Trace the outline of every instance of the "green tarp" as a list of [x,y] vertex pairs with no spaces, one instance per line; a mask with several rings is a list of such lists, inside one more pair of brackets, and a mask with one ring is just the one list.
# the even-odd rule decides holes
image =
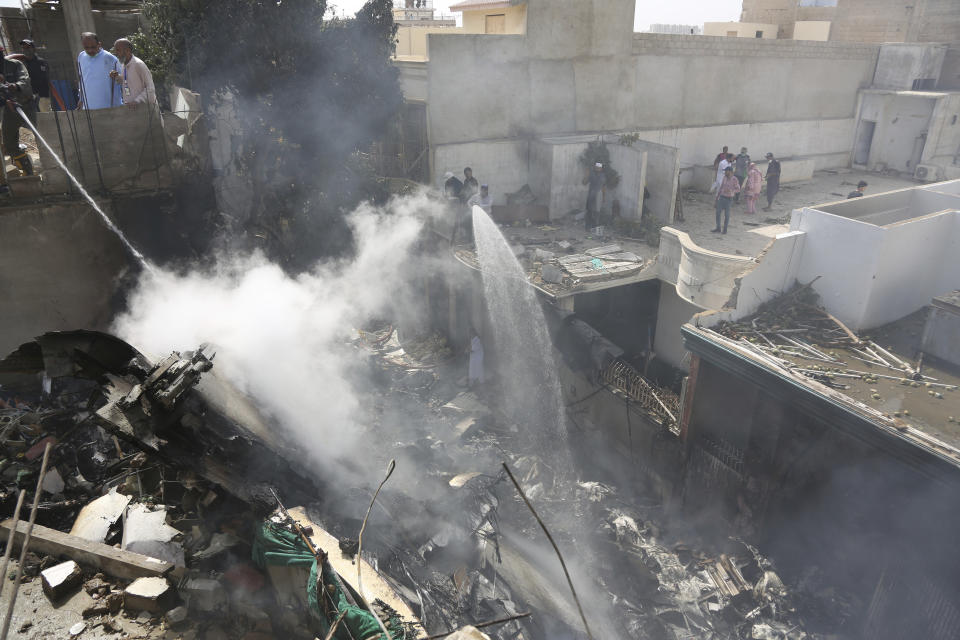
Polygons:
[[[334,576],[329,564],[323,563],[322,585],[335,585],[333,590],[327,589],[329,597],[324,608],[319,601],[318,584],[318,562],[298,534],[267,519],[257,533],[252,550],[253,560],[262,568],[271,565],[295,566],[309,569],[309,578],[306,585],[308,605],[321,622],[321,634],[326,635],[332,622],[325,613],[335,605],[338,612],[346,612],[334,636],[335,640],[364,640],[384,635],[373,614],[359,607],[350,604]],[[386,625],[394,640],[404,640],[406,636],[405,630],[399,619],[394,616]]]

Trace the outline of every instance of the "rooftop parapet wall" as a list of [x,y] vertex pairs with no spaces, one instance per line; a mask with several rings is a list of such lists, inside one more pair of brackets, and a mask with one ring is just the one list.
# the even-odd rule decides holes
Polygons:
[[[565,55],[536,43],[532,9],[527,36],[453,35],[430,34],[430,52],[428,102],[431,143],[438,144],[520,136],[724,125],[746,123],[854,118],[859,88],[870,86],[879,48],[871,45],[777,41],[656,34],[631,34],[625,50],[609,53],[606,46],[595,49],[579,45],[565,48]],[[762,97],[718,73],[718,56],[733,69],[752,68],[754,85],[762,88]]]
[[708,55],[725,57],[734,56],[760,56],[776,58],[818,58],[832,60],[869,60],[875,62],[880,50],[880,45],[865,43],[824,42],[816,41],[773,40],[758,38],[734,38],[722,36],[694,36],[647,33],[634,33],[633,38],[633,53],[651,55]]

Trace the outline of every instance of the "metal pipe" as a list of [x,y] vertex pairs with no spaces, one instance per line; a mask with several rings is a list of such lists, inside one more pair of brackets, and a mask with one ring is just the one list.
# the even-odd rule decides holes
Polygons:
[[18,593],[23,570],[23,565],[25,561],[42,491],[42,484],[45,476],[52,444],[48,442],[45,449],[28,524],[21,547],[21,551],[13,586],[14,590],[9,601],[3,627],[0,633],[0,640],[7,640],[9,630]]

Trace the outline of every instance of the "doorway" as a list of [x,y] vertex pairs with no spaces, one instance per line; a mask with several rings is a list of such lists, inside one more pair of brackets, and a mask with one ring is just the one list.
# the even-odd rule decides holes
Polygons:
[[869,161],[870,151],[876,125],[876,121],[861,120],[858,133],[854,156],[854,164],[866,166]]
[[485,33],[490,34],[504,34],[506,31],[506,23],[505,14],[485,15]]

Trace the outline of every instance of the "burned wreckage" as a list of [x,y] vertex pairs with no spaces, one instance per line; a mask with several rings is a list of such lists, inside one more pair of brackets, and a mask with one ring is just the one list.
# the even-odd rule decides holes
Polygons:
[[[301,450],[244,395],[217,375],[211,348],[172,354],[154,363],[124,341],[104,333],[75,331],[44,334],[0,361],[4,517],[0,537],[21,550],[27,538],[23,581],[38,573],[49,601],[61,602],[82,587],[94,600],[83,612],[83,626],[140,637],[231,638],[420,638],[728,638],[809,638],[786,587],[756,550],[739,540],[713,552],[699,551],[692,533],[666,531],[664,508],[653,501],[632,503],[609,482],[574,480],[525,449],[523,434],[503,425],[497,415],[471,415],[465,393],[441,382],[444,363],[414,367],[393,334],[371,343],[357,341],[384,374],[381,384],[388,399],[421,407],[428,432],[448,435],[446,442],[429,435],[393,447],[405,488],[386,492],[374,506],[374,487],[341,487],[313,468]],[[456,468],[496,469],[505,458],[549,523],[567,558],[580,598],[572,597],[537,525],[502,472],[457,472]],[[48,501],[39,501],[31,537],[25,513],[11,519],[19,488],[32,492],[35,484]],[[167,636],[130,633],[131,620],[163,631]],[[43,623],[17,619],[13,626],[26,634]],[[50,449],[46,476],[37,472],[44,449]],[[369,477],[380,465],[369,463],[355,470]],[[583,611],[593,633],[586,631],[577,607]]]

